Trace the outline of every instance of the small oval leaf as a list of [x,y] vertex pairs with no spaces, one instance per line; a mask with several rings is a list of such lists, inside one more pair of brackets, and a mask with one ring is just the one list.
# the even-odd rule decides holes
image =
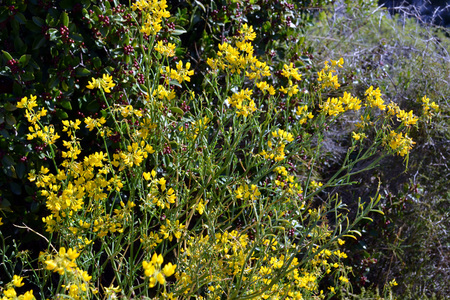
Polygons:
[[60,20],[63,25],[67,27],[69,24],[69,18],[67,13],[66,12],[62,12],[60,16]]
[[178,113],[176,114],[183,115],[184,113],[184,112],[181,108],[177,107],[171,107],[170,110],[174,113]]

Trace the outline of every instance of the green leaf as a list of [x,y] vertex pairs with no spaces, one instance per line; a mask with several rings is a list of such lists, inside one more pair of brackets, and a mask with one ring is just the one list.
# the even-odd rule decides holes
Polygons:
[[72,106],[70,102],[71,101],[65,100],[61,102],[61,107],[62,107],[67,110],[72,110]]
[[69,90],[69,87],[66,81],[62,81],[61,84],[62,90],[66,92]]
[[57,21],[54,16],[51,15],[55,13],[55,10],[50,9],[49,12],[46,17],[46,23],[49,27],[53,27],[56,26],[57,22]]
[[16,173],[18,178],[22,179],[26,173],[26,167],[24,163],[20,162],[21,163],[18,163],[15,169]]
[[51,55],[54,57],[58,56],[59,53],[57,48],[56,47],[52,47],[50,50]]
[[4,105],[4,109],[7,111],[14,111],[18,108],[15,105],[10,102],[6,102]]
[[170,33],[175,36],[181,35],[187,32],[187,31],[182,28],[178,28],[174,30]]
[[200,1],[196,0],[194,2],[199,6],[201,7],[204,12],[206,12],[206,8],[204,6]]
[[101,59],[98,57],[94,57],[92,60],[92,62],[95,68],[100,68],[102,64]]
[[71,36],[74,41],[79,42],[83,42],[84,40],[82,35],[77,33],[72,33]]
[[42,19],[36,16],[33,16],[32,19],[35,24],[40,27],[43,27],[45,25],[45,21]]
[[99,30],[103,37],[106,37],[108,35],[109,31],[109,27],[101,27],[100,30]]
[[10,182],[10,186],[12,193],[14,193],[16,195],[20,195],[22,194],[22,190],[20,185],[14,182]]
[[24,186],[25,192],[29,195],[31,195],[35,193],[35,191],[31,186],[27,185]]
[[8,19],[9,17],[9,9],[5,6],[1,7],[0,8],[0,23],[2,23]]
[[23,90],[22,85],[21,85],[15,81],[13,84],[13,93],[17,95],[21,95],[23,92]]
[[1,131],[0,129],[0,136],[1,134],[4,138],[8,139],[10,136],[7,130],[6,129],[2,129]]
[[30,30],[31,32],[36,33],[40,33],[41,31],[41,27],[36,25],[32,20],[28,20],[26,24],[26,28]]
[[26,55],[22,55],[19,60],[19,64],[22,68],[26,66],[28,63],[31,57],[31,55],[27,54]]
[[14,126],[17,122],[14,116],[9,114],[7,114],[5,119],[7,124],[11,126]]
[[65,111],[58,109],[57,108],[56,114],[59,119],[68,119],[68,115]]
[[14,40],[14,45],[16,52],[21,53],[27,52],[26,51],[27,47],[24,43],[20,38],[19,36],[16,36]]
[[177,107],[171,107],[170,110],[174,113],[178,113],[176,114],[183,115],[184,113],[184,112],[181,108]]
[[77,68],[76,71],[76,75],[79,77],[84,77],[90,75],[91,73],[88,69],[84,68]]
[[8,61],[13,59],[13,57],[6,51],[2,50],[3,56],[4,56],[7,61],[8,59]]
[[93,9],[96,15],[99,16],[97,15],[102,15],[103,13],[101,9],[97,6],[94,6]]
[[44,45],[45,41],[46,41],[45,36],[37,36],[34,41],[32,47],[33,50],[35,50],[39,48],[43,45]]
[[93,100],[95,101],[90,102],[87,106],[86,109],[90,112],[98,112],[98,111],[100,108],[100,106],[97,101]]
[[50,28],[48,31],[50,35],[50,41],[56,40],[57,38],[58,33],[59,33],[57,29],[53,28]]
[[3,211],[12,212],[11,207],[10,209],[11,204],[9,200],[5,199],[4,198],[0,204],[0,210]]
[[34,78],[34,73],[31,71],[26,71],[21,77],[23,81],[29,81],[34,80],[35,76]]
[[49,79],[48,85],[50,89],[52,89],[58,86],[60,82],[57,76],[55,75]]
[[14,17],[16,21],[17,20],[20,24],[24,25],[22,24],[26,24],[26,19],[24,15],[22,13],[18,12],[17,12]]
[[65,11],[61,13],[60,17],[60,21],[64,26],[68,27],[69,25],[69,19],[68,15]]
[[14,161],[10,155],[5,155],[2,159],[2,163],[4,167],[8,168],[14,165],[15,164]]
[[174,80],[170,80],[169,82],[172,86],[173,85],[177,86],[181,88],[182,86],[181,85],[178,81]]

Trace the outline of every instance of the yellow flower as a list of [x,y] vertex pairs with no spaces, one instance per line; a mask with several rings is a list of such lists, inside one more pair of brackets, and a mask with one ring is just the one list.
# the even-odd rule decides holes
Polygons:
[[164,45],[162,41],[158,41],[156,47],[155,45],[155,50],[160,53],[164,56],[168,57],[172,57],[175,56],[175,48],[176,48],[175,44],[169,43],[166,45]]
[[291,75],[294,79],[298,80],[301,80],[301,74],[299,74],[298,69],[294,67],[293,63],[289,63],[291,64],[289,66],[285,64],[284,65],[281,74],[282,75],[288,79],[290,79]]
[[339,66],[337,67],[342,68],[343,63],[344,65],[344,60],[342,57],[338,60],[336,60],[330,59],[330,61],[333,67],[335,66]]
[[356,141],[361,140],[365,138],[366,138],[366,137],[365,133],[358,133],[352,132],[352,138],[356,140]]
[[392,150],[397,154],[401,156],[404,156],[409,153],[415,143],[411,138],[407,136],[407,133],[403,137],[403,133],[397,133],[393,131],[391,131],[387,137],[385,139],[385,143],[387,143]]
[[289,80],[289,83],[287,87],[286,88],[282,86],[279,90],[283,93],[288,95],[290,97],[297,94],[299,91],[298,86],[293,84],[291,80]]
[[12,288],[8,288],[8,289],[3,291],[4,295],[5,296],[10,299],[13,299],[17,297],[17,294],[14,288],[10,287]]
[[19,287],[23,286],[25,284],[22,281],[23,279],[24,278],[17,275],[15,275],[13,276],[13,280],[12,282],[14,286]]
[[34,107],[38,106],[36,102],[37,97],[32,95],[31,94],[29,100],[27,97],[23,97],[20,102],[17,103],[17,108],[25,108],[29,110],[33,110]]
[[242,36],[242,39],[246,41],[252,41],[256,38],[256,34],[254,31],[252,26],[248,27],[248,26],[245,22],[245,25],[244,23],[239,31],[239,32]]
[[195,72],[193,70],[189,70],[191,66],[190,62],[185,63],[187,64],[183,68],[183,63],[184,62],[180,61],[176,64],[176,69],[171,69],[170,67],[166,67],[165,71],[170,78],[178,81],[180,84],[184,81],[190,81],[190,77],[188,76],[192,76]]
[[395,277],[394,279],[389,282],[390,287],[397,286],[398,284],[396,281]]
[[398,120],[402,122],[403,125],[406,126],[414,125],[417,123],[418,119],[419,118],[414,115],[412,109],[408,114],[406,111],[402,110],[400,110],[397,115]]
[[113,81],[112,76],[105,74],[104,73],[101,79],[96,79],[92,77],[92,81],[88,81],[89,84],[86,87],[89,89],[94,89],[96,88],[101,89],[105,92],[108,93],[112,92],[109,90],[115,86],[115,84]]
[[320,105],[321,110],[330,116],[336,116],[340,114],[341,113],[345,112],[345,108],[344,110],[343,104],[340,99],[336,98],[328,98],[326,102],[324,104]]
[[378,88],[374,90],[372,85],[366,90],[365,94],[369,106],[372,107],[377,107],[381,110],[385,110],[386,109],[386,105],[384,105],[384,102],[381,97],[381,92]]
[[[33,296],[33,291],[31,290],[29,291],[27,291],[24,295],[23,293],[23,298],[21,300],[31,300],[35,299],[34,294]],[[20,299],[20,297],[18,298]]]
[[169,263],[164,266],[163,271],[164,275],[167,277],[169,277],[175,273],[176,265],[173,265],[173,264],[169,262]]

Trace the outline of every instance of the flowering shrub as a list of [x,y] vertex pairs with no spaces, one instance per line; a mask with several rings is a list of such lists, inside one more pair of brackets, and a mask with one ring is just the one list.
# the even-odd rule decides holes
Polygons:
[[[51,164],[36,160],[27,178],[34,183],[47,210],[42,219],[44,230],[34,229],[47,244],[35,262],[27,255],[22,260],[31,267],[21,269],[3,291],[3,299],[63,298],[78,299],[136,299],[316,299],[329,298],[351,289],[351,267],[346,264],[347,253],[341,251],[345,241],[360,236],[357,225],[377,210],[380,195],[357,200],[357,210],[350,215],[334,188],[354,184],[352,176],[375,167],[382,156],[390,153],[407,158],[414,143],[407,133],[420,120],[427,120],[439,108],[424,100],[425,114],[419,117],[383,100],[380,90],[369,86],[363,100],[340,89],[339,70],[345,62],[341,59],[325,61],[323,69],[316,73],[304,73],[301,63],[284,64],[280,70],[256,54],[252,42],[257,37],[251,25],[243,24],[235,36],[219,44],[213,56],[208,58],[201,93],[193,91],[190,81],[195,72],[186,58],[176,58],[177,44],[158,38],[164,20],[170,17],[166,2],[140,0],[132,4],[134,25],[130,27],[130,35],[144,51],[134,53],[137,67],[143,74],[129,90],[120,90],[122,97],[113,94],[127,77],[116,78],[107,71],[87,82],[85,93],[93,92],[105,104],[96,114],[57,121],[49,117],[41,99],[30,93],[17,102],[16,107],[22,109],[27,121],[27,140],[45,148],[45,156]],[[328,130],[344,115],[357,119],[342,166],[330,177],[324,180],[316,171],[325,152],[323,146]],[[17,297],[15,289],[23,277],[38,289]],[[376,133],[369,144],[364,140],[369,128]],[[366,167],[357,169],[357,164],[366,161]]]

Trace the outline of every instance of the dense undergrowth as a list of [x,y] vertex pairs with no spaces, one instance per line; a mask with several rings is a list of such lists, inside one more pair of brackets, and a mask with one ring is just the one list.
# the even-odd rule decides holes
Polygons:
[[[445,128],[448,90],[438,82],[448,80],[443,53],[411,37],[414,33],[436,35],[407,20],[407,31],[367,2],[349,4],[347,11],[332,10],[325,1],[299,3],[287,1],[219,2],[137,1],[127,5],[112,2],[46,2],[46,7],[32,1],[2,6],[3,81],[7,83],[2,104],[2,162],[3,166],[1,214],[2,260],[0,276],[3,299],[282,299],[393,298],[395,293],[415,295],[444,292],[445,286],[419,290],[407,277],[431,271],[437,284],[442,276],[429,265],[417,266],[416,259],[438,242],[441,232],[432,226],[445,218],[446,211],[437,209],[449,199],[442,181],[429,182],[426,176],[444,176],[429,165],[439,162]],[[415,43],[409,58],[422,63],[419,76],[413,64],[402,61],[407,43]],[[373,32],[379,19],[379,34],[404,35],[403,39],[382,43]],[[410,214],[432,212],[434,217],[413,223]],[[410,250],[418,236],[426,243],[415,251]],[[442,66],[434,81],[427,81],[424,72],[432,74]],[[424,211],[424,194],[434,200]],[[339,40],[351,31],[355,39]],[[366,48],[355,52],[353,42]],[[392,73],[378,65],[381,56],[384,64]],[[431,45],[441,47],[446,40],[440,41]],[[436,56],[422,55],[431,49]]]
[[[355,93],[374,82],[391,99],[403,107],[414,109],[420,106],[420,95],[424,92],[440,105],[441,113],[438,117],[413,131],[411,135],[418,143],[410,153],[410,162],[406,172],[395,158],[386,158],[381,164],[376,175],[383,179],[385,199],[382,204],[385,215],[366,227],[368,235],[349,249],[354,254],[355,280],[362,287],[378,286],[394,276],[399,284],[395,291],[404,299],[432,298],[443,299],[447,297],[450,265],[448,254],[449,240],[448,231],[449,193],[447,181],[448,175],[449,140],[448,129],[448,98],[450,94],[450,63],[448,29],[422,23],[416,8],[398,6],[395,10],[398,14],[393,16],[373,4],[362,2],[336,6],[307,32],[309,39],[307,45],[315,49],[321,59],[338,55],[344,57],[347,63],[345,67]],[[365,182],[366,187],[357,191],[361,193],[371,190],[370,176],[360,178]]]

